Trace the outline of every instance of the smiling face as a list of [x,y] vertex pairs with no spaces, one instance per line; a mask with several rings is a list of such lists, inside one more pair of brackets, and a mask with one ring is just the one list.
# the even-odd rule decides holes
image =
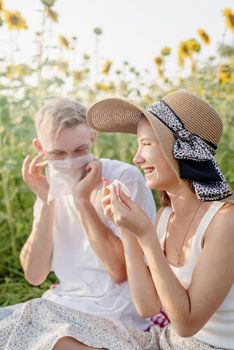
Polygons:
[[178,180],[164,156],[160,148],[159,144],[157,140],[154,132],[150,124],[146,118],[141,118],[138,124],[137,132],[138,142],[138,149],[135,155],[133,160],[135,164],[141,167],[144,172],[147,186],[152,189],[163,190],[167,191],[173,187],[178,185]]
[[41,147],[45,155],[48,160],[60,160],[69,159],[90,154],[92,145],[94,143],[96,138],[96,134],[88,127],[86,123],[81,123],[77,125],[72,127],[67,127],[63,129],[56,135],[51,135],[47,132],[43,130],[43,133],[41,132],[38,133],[39,138]]

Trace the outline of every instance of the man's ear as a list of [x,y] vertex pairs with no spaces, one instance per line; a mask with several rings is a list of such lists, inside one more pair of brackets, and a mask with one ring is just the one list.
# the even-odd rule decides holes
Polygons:
[[91,141],[93,145],[96,141],[97,136],[96,132],[92,130],[91,133]]
[[39,153],[43,153],[44,155],[44,151],[40,142],[39,139],[35,138],[34,138],[32,142],[33,146],[35,147],[38,152]]

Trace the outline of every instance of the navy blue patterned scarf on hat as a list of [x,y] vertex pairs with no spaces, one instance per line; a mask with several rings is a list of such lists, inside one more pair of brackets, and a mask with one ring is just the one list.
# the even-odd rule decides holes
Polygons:
[[179,162],[180,176],[183,179],[191,180],[197,197],[202,201],[210,201],[219,200],[231,196],[232,192],[229,187],[224,176],[219,167],[214,157],[215,151],[217,147],[213,144],[192,133],[185,129],[183,122],[180,119],[166,103],[162,100],[151,105],[146,108],[149,112],[159,119],[174,133],[175,141],[173,148],[173,156]]

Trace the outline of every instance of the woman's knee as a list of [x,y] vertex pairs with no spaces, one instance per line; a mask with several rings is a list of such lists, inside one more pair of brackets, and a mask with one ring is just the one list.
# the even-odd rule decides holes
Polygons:
[[99,349],[87,346],[79,342],[75,339],[71,337],[63,337],[58,340],[53,349],[54,350],[92,350],[106,350],[104,349]]
[[80,348],[79,345],[80,343],[73,338],[71,337],[63,337],[58,340],[53,349],[54,350],[77,350],[82,349],[84,348]]

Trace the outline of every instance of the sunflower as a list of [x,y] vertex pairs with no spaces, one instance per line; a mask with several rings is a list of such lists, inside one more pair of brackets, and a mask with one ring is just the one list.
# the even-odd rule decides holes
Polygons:
[[3,2],[3,0],[0,0],[0,11],[2,11],[4,7]]
[[62,61],[58,61],[56,65],[59,72],[67,74],[65,73],[68,73],[69,65],[68,61],[64,60],[60,60]]
[[87,76],[90,71],[89,68],[84,68],[86,69],[73,71],[72,75],[74,83],[81,83]]
[[191,74],[194,75],[197,73],[197,62],[194,60],[192,60],[191,65]]
[[55,3],[56,0],[41,0],[42,4],[48,7],[52,7]]
[[61,47],[68,50],[70,47],[69,41],[62,35],[59,35],[58,40]]
[[30,75],[31,71],[32,72],[28,66],[24,64],[18,64],[20,65],[16,65],[16,73],[18,77],[23,77],[29,75]]
[[11,79],[15,78],[15,65],[7,65],[6,68],[6,72],[5,74],[6,78]]
[[83,59],[85,60],[89,60],[90,59],[90,55],[86,53],[83,53]]
[[110,60],[106,60],[106,61],[103,66],[101,72],[102,74],[107,75],[109,72],[112,65],[112,61]]
[[97,27],[93,29],[94,32],[97,36],[102,35],[103,32],[101,28]]
[[191,53],[192,55],[192,52],[199,52],[201,48],[200,44],[195,40],[197,39],[191,38],[193,39],[189,39],[187,42],[187,45],[188,49]]
[[73,71],[72,75],[74,83],[79,83],[83,81],[84,77],[83,71]]
[[160,79],[163,80],[164,80],[165,76],[165,70],[162,68],[158,67],[158,74]]
[[20,65],[8,65],[6,68],[6,76],[9,80],[10,79],[20,78],[30,74],[31,73],[30,69],[27,65],[23,64],[18,64]]
[[109,87],[105,84],[100,82],[97,82],[95,85],[97,89],[105,92],[109,92],[110,91]]
[[158,56],[154,58],[154,63],[158,66],[162,65],[163,61],[162,57]]
[[111,93],[115,93],[116,91],[116,86],[114,82],[112,81],[110,82],[108,88],[109,86],[109,92]]
[[184,78],[180,77],[178,79],[178,83],[179,85],[183,85],[185,81]]
[[170,55],[171,51],[171,48],[167,47],[165,47],[161,50],[161,54],[164,56]]
[[124,96],[126,96],[128,93],[128,84],[123,80],[121,80],[118,86],[118,91],[119,95]]
[[4,10],[3,12],[5,21],[10,31],[11,30],[15,30],[28,29],[28,27],[25,21],[21,15],[19,11],[11,12],[13,11]]
[[184,64],[184,60],[187,58],[191,57],[191,53],[188,47],[188,45],[187,41],[183,41],[179,44],[178,55],[178,62],[180,66],[183,66]]
[[198,29],[197,34],[198,32],[199,37],[200,37],[204,44],[209,45],[210,43],[210,38],[208,34],[202,29]]
[[180,66],[183,66],[186,58],[192,58],[194,52],[199,52],[201,47],[200,48],[200,44],[193,38],[186,41],[182,41],[179,46],[178,53],[178,62]]
[[49,19],[50,18],[53,22],[57,23],[58,21],[58,13],[54,11],[48,7],[45,7],[45,12]]
[[226,19],[226,26],[231,29],[234,34],[234,14],[230,8],[226,8],[228,9],[224,9],[223,13]]
[[231,67],[229,65],[225,64],[220,66],[218,72],[218,79],[219,83],[224,84],[229,82],[234,81],[234,77],[231,72]]
[[155,100],[149,93],[147,93],[142,96],[142,101],[145,106],[152,104]]

